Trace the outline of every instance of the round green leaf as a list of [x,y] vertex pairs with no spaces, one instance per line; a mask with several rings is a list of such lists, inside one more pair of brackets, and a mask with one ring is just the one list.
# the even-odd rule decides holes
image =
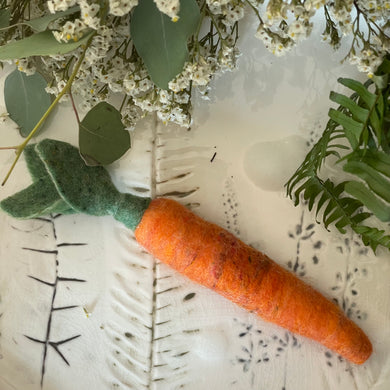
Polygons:
[[175,23],[167,16],[159,11],[153,0],[142,0],[135,9],[130,23],[131,35],[136,49],[138,53],[142,58],[151,78],[156,85],[163,89],[168,89],[168,83],[180,73],[188,56],[187,42],[189,37],[194,34],[198,26],[200,19],[200,14],[199,7],[196,0],[181,0],[180,7],[179,20]]
[[101,102],[91,109],[86,115],[79,125],[79,144],[80,152],[87,165],[93,166],[96,165],[106,165],[110,164],[121,157],[131,146],[130,138],[130,134],[124,127],[121,120],[121,114],[111,105],[105,102]]
[[51,103],[51,97],[45,90],[47,84],[45,79],[39,73],[29,76],[22,72],[16,70],[9,74],[5,81],[4,90],[4,95],[7,112],[9,113],[10,118],[16,122],[20,129],[20,134],[26,138],[47,110]]

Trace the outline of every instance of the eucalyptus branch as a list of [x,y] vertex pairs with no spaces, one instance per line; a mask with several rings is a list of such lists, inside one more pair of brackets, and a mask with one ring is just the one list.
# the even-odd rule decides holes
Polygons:
[[9,170],[2,183],[2,186],[4,186],[11,174],[25,148],[31,139],[36,133],[41,126],[45,121],[56,106],[62,97],[69,91],[74,80],[77,74],[84,59],[86,52],[88,48],[91,43],[94,33],[88,41],[85,46],[83,51],[80,56],[74,68],[72,73],[67,82],[65,86],[55,99],[41,118],[26,138],[21,144],[16,147],[16,156]]

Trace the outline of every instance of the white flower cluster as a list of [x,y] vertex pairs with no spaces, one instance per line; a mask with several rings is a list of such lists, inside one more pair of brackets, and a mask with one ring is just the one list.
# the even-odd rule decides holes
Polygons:
[[369,15],[370,19],[377,22],[381,21],[385,22],[389,21],[390,13],[389,15],[390,9],[390,0],[358,0],[357,3],[360,9],[368,15]]
[[[82,19],[77,18],[71,21],[69,20],[64,23],[59,29],[53,32],[54,37],[60,42],[67,42],[71,40],[76,41],[83,37],[87,30],[93,28],[91,29],[97,30],[100,26],[100,19],[98,15],[100,9],[100,5],[96,3],[90,3],[86,0],[80,0],[77,2],[80,8],[80,18]],[[62,3],[67,1],[55,0],[51,0],[56,2],[54,5],[56,10],[58,7],[58,2]],[[68,1],[69,5],[74,5],[75,1],[72,2]],[[48,8],[50,3],[48,2]]]
[[109,8],[110,14],[117,16],[122,16],[126,15],[138,4],[138,0],[109,0]]
[[263,42],[268,50],[278,56],[282,56],[293,48],[296,44],[310,35],[313,25],[311,19],[319,8],[325,4],[327,0],[307,0],[298,4],[281,0],[270,0],[267,5],[264,20],[260,18],[260,23],[255,36]]
[[179,18],[178,13],[179,15],[180,7],[180,1],[178,0],[154,0],[155,3],[157,7],[160,11],[168,16],[174,21],[176,22]]
[[[103,27],[93,22],[97,17],[100,8],[98,4],[88,0],[76,0],[81,10],[79,19],[66,21],[58,31],[54,33],[57,39],[61,41],[78,40],[89,27],[95,29],[96,33],[87,51],[78,75],[72,84],[72,93],[82,101],[81,106],[84,110],[88,110],[100,101],[107,100],[114,94],[122,94],[125,98],[125,103],[122,108],[122,117],[126,125],[132,129],[139,118],[153,111],[163,123],[173,122],[186,127],[191,126],[190,103],[192,88],[198,88],[203,95],[207,96],[210,81],[217,72],[229,71],[235,68],[238,55],[234,26],[244,15],[243,3],[239,1],[234,4],[229,0],[213,1],[214,9],[215,27],[218,31],[217,44],[211,40],[209,45],[200,45],[192,49],[190,57],[183,70],[175,79],[170,82],[168,90],[161,90],[154,85],[138,56],[129,56],[129,51],[132,47],[129,35],[129,20],[126,16],[139,1],[109,0],[109,15]],[[63,87],[64,69],[68,69],[70,61],[75,61],[74,53],[60,57],[50,57],[44,61],[55,78],[47,91],[58,94]],[[176,22],[180,8],[180,0],[155,0],[156,6]],[[114,18],[120,16],[115,21],[115,29],[112,25]]]
[[21,59],[15,60],[15,64],[17,67],[19,71],[23,72],[27,75],[32,75],[35,73],[36,69],[36,67],[31,59],[27,58],[23,58],[25,59]]
[[374,53],[373,49],[368,48],[360,51],[359,55],[353,54],[349,54],[349,62],[352,64],[357,66],[358,70],[362,72],[367,73],[368,77],[372,77],[374,73],[377,68],[381,63],[383,59],[384,53]]
[[[318,10],[323,11],[326,22],[326,28],[322,36],[322,40],[331,44],[334,48],[338,48],[343,35],[353,35],[354,37],[348,58],[352,64],[356,64],[359,70],[371,76],[385,56],[389,52],[390,42],[389,27],[385,25],[390,19],[390,0],[347,0],[341,1],[319,0],[305,0],[300,2],[284,0],[268,0],[263,19],[258,11],[259,25],[256,35],[272,53],[278,56],[282,56],[299,42],[310,35],[313,27],[312,19]],[[362,25],[368,32],[358,30]],[[251,4],[255,6],[255,0],[251,0]],[[379,30],[382,26],[383,31]]]
[[[45,2],[38,0],[29,0],[31,16],[40,17],[45,14],[65,11],[78,5],[78,10],[52,22],[50,28],[58,42],[77,41],[92,30],[94,35],[87,49],[82,63],[72,85],[72,95],[77,96],[83,109],[88,110],[99,102],[108,100],[114,95],[122,95],[121,115],[127,128],[133,128],[140,118],[153,111],[162,122],[173,122],[186,127],[191,126],[191,95],[195,89],[207,100],[211,81],[217,75],[235,69],[239,55],[237,44],[239,23],[247,12],[254,12],[259,21],[256,35],[272,53],[280,57],[312,33],[313,18],[319,10],[325,15],[326,27],[322,39],[337,48],[343,34],[355,34],[348,58],[361,70],[371,76],[383,58],[390,50],[390,41],[388,31],[380,30],[390,18],[390,0],[347,0],[343,1],[323,0],[214,0],[198,1],[202,14],[203,26],[189,44],[189,56],[182,71],[168,85],[168,90],[160,89],[152,82],[142,60],[135,50],[129,33],[131,20],[129,14],[140,0],[49,0]],[[51,78],[47,88],[48,92],[57,95],[61,92],[83,50],[82,46],[73,52],[63,55],[41,56],[38,64]],[[176,22],[180,17],[180,0],[154,0],[158,9]],[[19,59],[16,63],[19,69],[29,74],[35,73],[36,59]],[[16,27],[7,34],[0,33],[3,44],[23,37],[23,28]],[[368,28],[368,36],[359,31],[359,21]]]
[[61,11],[65,11],[70,7],[74,6],[76,4],[76,0],[49,0],[48,2],[47,0],[47,5],[50,12],[54,14],[55,13]]

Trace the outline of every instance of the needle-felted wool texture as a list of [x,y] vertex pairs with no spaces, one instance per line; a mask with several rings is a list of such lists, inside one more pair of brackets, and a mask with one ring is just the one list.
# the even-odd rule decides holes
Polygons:
[[91,167],[86,166],[79,153],[78,149],[67,143],[55,140],[46,139],[36,144],[28,146],[25,151],[25,160],[33,182],[30,186],[6,199],[0,203],[1,208],[13,217],[25,219],[56,213],[83,213],[96,216],[112,215],[126,226],[134,230],[150,202],[150,198],[143,198],[129,194],[120,193],[113,184],[110,176],[104,167],[98,166]]

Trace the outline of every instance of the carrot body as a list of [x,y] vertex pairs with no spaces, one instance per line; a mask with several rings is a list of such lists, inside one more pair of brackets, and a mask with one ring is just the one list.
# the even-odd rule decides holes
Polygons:
[[151,202],[135,231],[136,240],[152,255],[194,281],[211,289],[251,312],[255,312],[265,320],[276,324],[296,333],[317,341],[356,364],[363,364],[372,353],[372,345],[362,330],[345,315],[341,309],[310,286],[260,252],[247,245],[219,226],[205,221],[175,201],[159,197]]

